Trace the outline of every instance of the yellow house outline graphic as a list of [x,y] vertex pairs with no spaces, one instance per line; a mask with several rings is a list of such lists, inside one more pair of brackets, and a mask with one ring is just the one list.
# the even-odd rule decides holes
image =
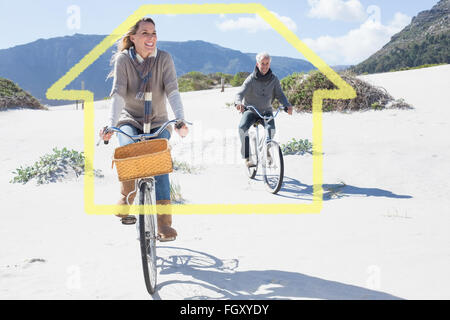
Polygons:
[[[272,13],[260,4],[254,3],[245,4],[180,4],[146,5],[141,6],[109,35],[85,56],[62,77],[49,88],[46,95],[48,99],[67,100],[85,100],[84,119],[84,142],[85,164],[84,193],[85,211],[89,214],[114,214],[120,211],[120,205],[96,205],[94,201],[94,175],[93,171],[95,138],[94,121],[94,97],[93,92],[86,90],[63,90],[74,80],[122,37],[138,20],[147,15],[177,14],[257,14],[263,19],[289,43],[332,82],[338,88],[333,90],[316,90],[313,95],[313,132],[312,136],[313,148],[313,202],[305,204],[186,204],[172,205],[173,214],[221,214],[280,213],[284,214],[307,213],[319,213],[323,205],[323,186],[322,121],[322,107],[324,99],[352,99],[356,97],[356,91],[347,83],[317,55],[310,49]],[[140,205],[133,205],[131,213],[137,213]]]

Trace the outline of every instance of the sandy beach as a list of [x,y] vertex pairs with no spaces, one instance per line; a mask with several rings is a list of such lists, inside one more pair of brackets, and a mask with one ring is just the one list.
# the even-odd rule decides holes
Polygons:
[[[325,192],[323,210],[318,214],[278,215],[176,215],[173,224],[179,234],[177,241],[158,245],[158,293],[151,298],[145,290],[135,226],[122,226],[117,217],[105,215],[87,215],[84,211],[83,177],[39,186],[32,182],[25,185],[9,183],[16,168],[32,164],[55,147],[84,151],[84,114],[73,105],[52,108],[48,111],[14,110],[0,112],[0,130],[3,151],[0,155],[1,214],[0,233],[0,299],[411,299],[450,299],[450,293],[450,163],[450,142],[448,135],[450,120],[450,64],[426,69],[362,76],[365,81],[383,87],[397,99],[401,98],[413,106],[413,110],[391,110],[358,112],[350,114],[328,113],[323,114],[324,188]],[[170,176],[179,186],[186,203],[201,204],[278,203],[308,203],[312,201],[312,156],[308,154],[285,156],[285,183],[277,196],[265,191],[261,176],[249,181],[239,154],[238,126],[240,114],[225,104],[233,101],[237,89],[227,88],[224,93],[214,90],[182,93],[186,118],[194,123],[187,138],[171,137],[174,159],[187,162],[197,169],[193,174],[176,172]],[[110,145],[95,148],[94,168],[103,171],[104,177],[95,179],[95,202],[99,204],[115,204],[119,192],[116,172],[111,169],[111,155],[117,143],[115,138]],[[284,113],[277,118],[277,140],[283,144],[294,138],[312,140],[312,115],[296,113],[291,117]],[[95,102],[95,132],[106,123],[110,100]]]

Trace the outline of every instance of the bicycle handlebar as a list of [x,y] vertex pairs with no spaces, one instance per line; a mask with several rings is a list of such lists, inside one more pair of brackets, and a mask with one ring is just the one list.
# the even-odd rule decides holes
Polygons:
[[[138,140],[143,138],[147,138],[149,139],[158,137],[167,127],[169,124],[173,123],[180,122],[184,123],[188,125],[192,125],[192,123],[187,121],[183,119],[175,119],[165,122],[155,133],[149,134],[151,133],[145,133],[137,135],[130,135],[126,133],[119,128],[115,127],[105,127],[104,130],[104,134],[111,132],[117,132],[122,134],[128,137],[134,141],[136,142]],[[100,138],[100,139],[97,144],[98,147],[99,143],[103,140],[106,145],[110,142]]]
[[276,111],[275,115],[269,116],[265,116],[261,115],[257,109],[253,106],[249,105],[250,106],[245,106],[245,108],[250,109],[252,109],[258,116],[264,120],[269,121],[275,118],[282,109],[283,108],[277,108],[277,113]]

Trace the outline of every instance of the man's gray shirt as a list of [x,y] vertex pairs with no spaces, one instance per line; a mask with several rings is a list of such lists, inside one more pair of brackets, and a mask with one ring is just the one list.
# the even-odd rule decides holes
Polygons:
[[237,93],[235,101],[236,104],[242,104],[246,106],[252,105],[261,113],[272,112],[272,103],[276,97],[283,107],[291,106],[282,90],[279,79],[274,75],[267,81],[257,80],[254,75],[254,72],[247,77],[242,86],[241,90]]

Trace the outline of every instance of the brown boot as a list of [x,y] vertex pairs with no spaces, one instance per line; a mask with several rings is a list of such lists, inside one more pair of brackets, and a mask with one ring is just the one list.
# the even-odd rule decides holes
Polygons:
[[171,227],[172,223],[172,215],[165,212],[172,212],[171,211],[171,200],[160,200],[155,203],[158,205],[162,205],[167,206],[157,211],[161,212],[161,211],[167,214],[157,214],[157,220],[158,234],[160,238],[159,240],[163,242],[176,240],[177,234],[175,229]]
[[[120,189],[121,196],[117,204],[123,206],[120,210],[120,214],[115,215],[120,218],[123,224],[136,224],[136,217],[128,215],[129,210],[128,203],[130,203],[130,205],[133,204],[135,196],[136,196],[136,192],[132,192],[135,190],[135,180],[125,181],[120,183],[121,187],[121,191]],[[127,195],[128,197],[128,201],[127,203]]]

